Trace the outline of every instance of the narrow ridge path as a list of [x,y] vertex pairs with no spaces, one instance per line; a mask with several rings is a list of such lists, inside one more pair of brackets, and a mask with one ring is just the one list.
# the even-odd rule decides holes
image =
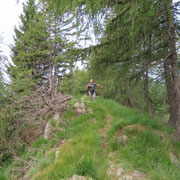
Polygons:
[[107,136],[107,132],[110,127],[110,124],[112,120],[112,116],[110,115],[106,115],[106,124],[104,128],[103,129],[102,128],[100,132],[102,139],[102,145],[104,153],[105,153],[108,145],[107,141],[107,137],[105,136]]

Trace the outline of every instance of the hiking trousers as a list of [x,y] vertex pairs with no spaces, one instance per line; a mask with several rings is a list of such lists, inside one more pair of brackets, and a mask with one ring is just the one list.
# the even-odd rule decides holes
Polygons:
[[90,100],[91,98],[94,102],[96,98],[96,96],[95,91],[93,94],[89,91]]

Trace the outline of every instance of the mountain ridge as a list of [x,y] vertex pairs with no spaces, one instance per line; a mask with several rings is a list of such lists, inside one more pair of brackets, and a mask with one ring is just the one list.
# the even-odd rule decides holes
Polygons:
[[172,139],[171,136],[173,129],[168,129],[162,121],[158,119],[123,106],[111,100],[103,99],[98,97],[96,102],[89,101],[89,97],[84,97],[80,100],[72,99],[69,106],[68,110],[64,112],[61,118],[57,122],[54,118],[48,119],[49,131],[47,137],[41,136],[27,148],[23,155],[6,166],[3,167],[0,173],[0,179],[28,179],[38,180],[65,179],[75,179],[88,178],[104,180],[105,179],[109,180],[124,179],[132,180],[141,179],[169,179],[176,180],[180,179],[180,166],[179,162],[180,154],[180,144]]

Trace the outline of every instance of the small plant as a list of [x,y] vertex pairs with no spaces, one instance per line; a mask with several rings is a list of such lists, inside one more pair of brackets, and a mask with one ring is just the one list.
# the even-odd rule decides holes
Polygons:
[[32,147],[35,148],[40,148],[42,144],[48,144],[48,140],[47,140],[42,137],[38,138],[33,144]]
[[50,121],[49,121],[51,126],[54,127],[55,127],[57,123],[54,119],[55,118],[51,118]]
[[76,166],[76,172],[78,175],[87,176],[94,178],[97,176],[96,170],[94,164],[94,160],[92,159],[87,157],[83,157]]
[[13,154],[12,153],[8,151],[5,151],[1,153],[0,156],[0,165],[7,161],[11,160],[13,156]]
[[118,142],[115,140],[111,140],[109,144],[110,148],[111,146],[112,151],[116,151],[119,147]]
[[61,130],[57,132],[57,138],[59,139],[65,136],[66,134],[66,130]]
[[0,180],[7,180],[6,176],[5,175],[0,173]]

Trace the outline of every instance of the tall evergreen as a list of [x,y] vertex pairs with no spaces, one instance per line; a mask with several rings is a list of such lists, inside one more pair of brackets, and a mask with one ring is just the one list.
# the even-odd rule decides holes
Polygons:
[[75,43],[70,41],[67,36],[71,34],[71,31],[75,25],[71,25],[72,16],[68,14],[60,17],[57,17],[53,11],[48,12],[44,4],[39,4],[39,6],[35,5],[35,0],[29,0],[27,4],[24,6],[23,15],[21,15],[21,23],[20,27],[15,29],[15,44],[12,48],[13,55],[12,56],[12,60],[15,66],[11,68],[10,72],[11,76],[16,79],[15,88],[21,87],[20,92],[26,85],[34,87],[32,83],[38,84],[40,87],[44,82],[49,82],[50,86],[55,82],[58,89],[59,83],[61,79],[62,79],[70,64],[69,62],[72,61],[73,54],[71,55],[70,51],[74,50]]
[[33,84],[31,83],[39,83],[39,80],[43,78],[44,74],[43,70],[47,69],[46,68],[46,60],[48,56],[49,52],[47,42],[48,37],[47,26],[45,19],[42,13],[38,12],[37,7],[36,3],[35,5],[35,0],[29,0],[23,7],[23,13],[21,16],[21,24],[19,28],[15,28],[15,34],[14,41],[15,39],[15,44],[12,48],[12,58],[13,64],[16,66],[11,67],[10,74],[14,79],[14,84],[18,90],[19,86],[21,91],[26,86],[32,86]]

